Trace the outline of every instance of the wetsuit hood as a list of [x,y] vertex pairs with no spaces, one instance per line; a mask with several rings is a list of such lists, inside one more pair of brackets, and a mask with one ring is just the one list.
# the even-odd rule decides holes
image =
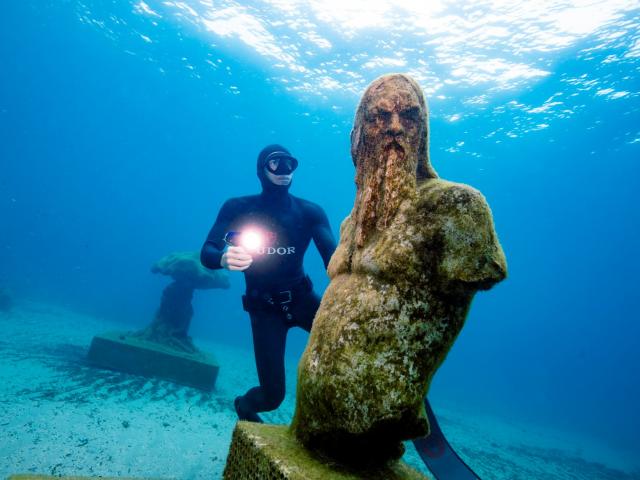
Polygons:
[[270,195],[285,195],[287,194],[292,182],[287,185],[276,185],[268,179],[265,173],[265,168],[267,157],[274,152],[283,152],[288,155],[291,155],[288,149],[278,144],[271,144],[262,149],[258,156],[257,163],[257,174],[262,186],[263,194]]

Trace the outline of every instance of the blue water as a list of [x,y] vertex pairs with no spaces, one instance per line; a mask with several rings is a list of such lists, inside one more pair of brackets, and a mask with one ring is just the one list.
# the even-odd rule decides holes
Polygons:
[[[640,167],[640,4],[601,2],[587,11],[556,1],[548,19],[535,9],[445,4],[440,11],[423,8],[424,21],[403,9],[373,4],[359,14],[335,3],[268,2],[46,1],[26,0],[2,5],[0,24],[0,285],[10,288],[16,298],[35,298],[139,327],[149,323],[166,280],[150,274],[150,265],[171,250],[199,249],[224,199],[259,191],[254,158],[265,143],[281,142],[301,161],[291,192],[323,205],[335,233],[354,201],[354,171],[349,152],[349,133],[357,101],[368,82],[389,71],[411,72],[425,89],[431,111],[431,156],[441,177],[473,185],[487,196],[509,264],[509,280],[475,298],[466,326],[431,387],[435,403],[535,423],[602,440],[611,447],[640,452],[640,328],[637,304]],[[251,349],[249,324],[238,300],[244,286],[240,275],[232,275],[232,290],[199,292],[195,300],[192,334]],[[319,256],[312,246],[304,264],[319,289],[327,283]],[[305,334],[291,335],[289,354],[295,358],[304,347]],[[491,12],[503,15],[489,25],[480,20]]]

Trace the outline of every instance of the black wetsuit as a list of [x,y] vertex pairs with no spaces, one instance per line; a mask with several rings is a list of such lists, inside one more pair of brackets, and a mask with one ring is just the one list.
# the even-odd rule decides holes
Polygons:
[[264,177],[263,166],[259,157],[258,174],[263,186],[262,194],[230,199],[223,205],[202,249],[201,260],[203,265],[211,269],[221,268],[220,262],[225,245],[223,236],[230,231],[242,232],[253,227],[263,233],[268,242],[257,250],[250,252],[253,258],[251,266],[244,271],[247,289],[242,301],[251,318],[255,358],[260,386],[252,388],[237,400],[241,403],[235,407],[249,419],[257,412],[274,410],[281,404],[285,393],[284,357],[286,337],[289,327],[298,326],[309,332],[320,301],[303,269],[303,257],[312,239],[321,254],[326,268],[336,246],[326,215],[320,206],[289,194],[288,188],[274,185]]

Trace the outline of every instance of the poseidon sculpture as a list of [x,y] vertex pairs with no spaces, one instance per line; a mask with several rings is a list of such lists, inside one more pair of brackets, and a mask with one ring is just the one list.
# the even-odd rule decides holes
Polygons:
[[327,269],[331,280],[316,316],[307,347],[299,365],[297,401],[292,430],[306,447],[347,463],[380,464],[400,457],[403,451],[402,441],[427,435],[429,428],[423,405],[431,380],[462,328],[475,292],[489,288],[506,277],[506,261],[495,231],[491,211],[483,195],[469,186],[440,179],[431,165],[428,150],[428,112],[422,91],[416,82],[406,75],[394,74],[380,77],[368,87],[358,107],[351,136],[351,152],[356,171],[357,194],[352,211],[341,225],[339,245]]

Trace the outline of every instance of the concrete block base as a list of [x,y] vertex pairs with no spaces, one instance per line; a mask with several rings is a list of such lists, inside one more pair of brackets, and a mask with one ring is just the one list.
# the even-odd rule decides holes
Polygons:
[[236,426],[223,476],[224,480],[254,480],[258,479],[301,480],[428,480],[425,476],[400,461],[394,462],[380,469],[364,471],[354,470],[318,457],[303,447],[290,432],[288,426],[268,425],[240,421]]
[[93,337],[88,356],[90,363],[96,366],[118,371],[150,377],[155,377],[207,391],[213,390],[218,373],[219,367],[212,356],[204,352],[199,352],[192,354],[175,350],[157,343],[148,341],[122,332],[110,332]]

